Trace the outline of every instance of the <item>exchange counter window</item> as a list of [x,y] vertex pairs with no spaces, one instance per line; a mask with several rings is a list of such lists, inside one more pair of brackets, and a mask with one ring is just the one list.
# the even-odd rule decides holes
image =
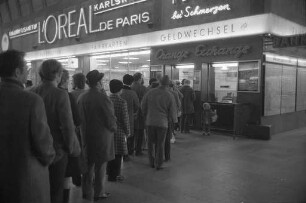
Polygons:
[[[183,79],[186,79],[190,81],[190,85],[193,89],[194,87],[194,79],[195,81],[194,72],[194,64],[177,64],[172,70],[172,79],[173,81],[177,81],[182,82]],[[197,90],[199,89],[194,89]]]
[[144,84],[146,86],[148,85],[150,77],[150,50],[137,50],[135,51],[124,51],[115,53],[107,54],[96,55],[90,57],[90,70],[96,69],[105,74],[103,81],[104,88],[109,94],[109,81],[113,79],[117,79],[122,81],[123,75],[128,74],[133,75],[134,73],[139,72],[143,74]]
[[237,91],[258,92],[259,90],[259,61],[244,61],[242,62],[232,62],[212,63],[209,69],[209,101],[213,102],[232,103],[237,103]]
[[213,63],[210,68],[209,71],[209,87],[210,91],[209,96],[210,101],[216,102],[231,103],[235,103],[236,101],[237,94],[238,74],[238,63]]

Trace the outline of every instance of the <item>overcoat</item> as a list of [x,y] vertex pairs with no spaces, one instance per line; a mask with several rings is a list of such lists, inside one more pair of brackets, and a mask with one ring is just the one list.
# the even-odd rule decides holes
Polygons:
[[126,155],[127,153],[127,139],[130,135],[130,131],[129,118],[127,107],[127,102],[118,95],[116,94],[111,94],[110,97],[111,101],[113,102],[115,111],[115,115],[117,119],[117,129],[114,136],[115,146],[115,154],[118,155]]
[[180,92],[183,94],[182,103],[182,113],[185,114],[190,114],[194,113],[194,105],[193,103],[195,100],[196,99],[194,90],[189,86],[185,85],[180,88]]
[[53,140],[48,125],[43,100],[37,95],[23,90],[22,84],[15,80],[4,79],[0,84],[0,184],[0,202],[7,203],[50,203],[50,191],[48,166],[53,160],[55,156],[55,151],[53,147]]
[[[79,155],[80,151],[80,147],[75,132],[75,127],[73,123],[72,111],[68,94],[65,90],[57,88],[55,85],[48,81],[44,81],[44,82],[34,87],[30,90],[36,93],[42,97],[44,102],[49,126],[53,137],[54,143],[54,147],[56,151],[56,156],[55,161],[61,159],[64,153],[73,154],[77,150]],[[77,142],[77,144],[74,143]]]
[[159,87],[152,89],[145,95],[141,104],[142,111],[146,122],[146,126],[152,126],[159,127],[168,128],[168,122],[173,121],[175,124],[177,121],[176,105],[174,97],[170,91],[164,86],[159,86]]
[[[143,98],[147,91],[147,88],[143,85],[138,82],[134,82],[131,87],[131,89],[135,91],[138,97],[139,101],[139,103],[141,103]],[[143,114],[141,111],[141,108],[139,108],[138,111],[135,121],[134,125],[134,129],[144,129],[145,127],[145,123],[144,119]]]
[[114,112],[114,108],[113,104],[106,94],[103,93],[96,88],[91,88],[81,95],[78,100],[78,106],[82,122],[81,123],[81,127],[82,135],[84,135],[84,147],[87,153],[87,160],[91,163],[99,161],[100,162],[106,162],[115,159],[114,146],[114,132],[117,130],[116,119]]
[[127,104],[128,112],[129,115],[130,131],[131,136],[135,135],[134,134],[134,119],[137,114],[140,107],[140,105],[139,100],[135,91],[131,90],[131,88],[127,86],[124,86],[122,90],[121,97],[126,100]]

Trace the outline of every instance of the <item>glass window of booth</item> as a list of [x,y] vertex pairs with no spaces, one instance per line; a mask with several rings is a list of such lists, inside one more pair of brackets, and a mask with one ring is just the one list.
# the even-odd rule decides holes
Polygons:
[[149,82],[150,76],[150,50],[127,50],[124,51],[113,53],[95,55],[90,57],[90,70],[96,69],[105,74],[103,81],[104,88],[109,94],[109,81],[113,79],[118,79],[122,81],[122,79],[125,74],[129,74],[133,75],[134,73],[138,72],[142,73],[144,81],[144,85],[147,86]]
[[297,77],[297,93],[296,110],[299,111],[306,110],[306,67],[298,67],[297,72],[298,70]]
[[237,62],[233,62],[231,63],[215,63],[211,64],[211,66],[209,70],[209,81],[210,91],[214,91],[209,93],[210,101],[228,103],[232,103],[236,102],[237,91],[238,77],[238,64]]
[[208,86],[209,92],[208,100],[214,102],[231,103],[236,103],[237,99],[237,92],[240,91],[255,92],[259,92],[259,70],[260,61],[243,61],[241,62],[224,62],[212,63],[209,67],[209,88]]
[[293,112],[295,111],[296,101],[296,94],[297,68],[296,66],[292,66],[280,64],[266,63],[265,68],[265,96],[264,103],[265,101],[264,110],[264,116]]
[[178,64],[173,67],[175,68],[172,68],[172,79],[173,81],[177,81],[182,82],[183,79],[186,79],[190,81],[190,87],[194,88],[194,64]]

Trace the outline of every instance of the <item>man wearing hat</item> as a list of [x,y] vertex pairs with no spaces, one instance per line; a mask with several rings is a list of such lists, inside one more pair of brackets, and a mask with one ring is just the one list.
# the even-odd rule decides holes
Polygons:
[[[106,94],[101,92],[103,74],[96,70],[92,70],[86,76],[88,86],[89,85],[90,89],[81,95],[78,101],[78,104],[82,121],[81,128],[84,137],[85,147],[85,151],[87,152],[88,170],[84,176],[83,187],[83,198],[91,200],[93,195],[95,201],[96,200],[107,198],[110,194],[105,191],[106,171],[107,162],[115,158],[114,143],[114,133],[117,128],[113,104]],[[95,176],[95,182],[93,180]]]
[[145,95],[141,104],[141,108],[144,115],[146,125],[148,129],[148,149],[149,161],[152,168],[156,168],[157,170],[162,169],[164,150],[165,140],[169,121],[170,122],[177,122],[175,102],[173,96],[168,89],[170,82],[169,78],[166,74],[160,81],[160,86],[151,90]]

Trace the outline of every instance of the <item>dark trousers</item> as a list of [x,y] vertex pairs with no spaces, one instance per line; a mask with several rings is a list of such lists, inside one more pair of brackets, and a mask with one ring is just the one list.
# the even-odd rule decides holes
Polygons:
[[190,129],[189,128],[190,121],[192,117],[192,114],[184,114],[182,115],[181,124],[181,132],[189,132]]
[[165,148],[164,150],[165,154],[165,159],[166,161],[170,160],[171,142],[170,144],[170,142],[172,135],[173,130],[172,125],[173,124],[169,123],[167,132],[165,140],[165,146],[164,144]]
[[119,176],[121,173],[121,165],[123,156],[121,155],[115,155],[115,159],[111,161],[108,162],[107,168],[108,180],[113,181],[115,181],[117,176]]
[[127,138],[127,142],[128,154],[131,155],[134,153],[135,147],[135,138],[134,140],[135,136],[134,135],[132,136]]
[[135,129],[134,133],[135,139],[135,143],[136,147],[135,152],[136,150],[136,155],[142,153],[142,146],[144,135],[144,129]]
[[162,166],[163,162],[164,150],[166,134],[167,134],[167,128],[161,127],[152,126],[148,126],[148,153],[150,165],[153,167],[154,166],[157,168]]
[[210,133],[210,129],[211,127],[209,123],[205,124],[204,122],[203,127],[203,131],[206,133]]
[[86,173],[85,173],[83,177],[82,184],[83,195],[87,196],[90,200],[93,197],[91,196],[98,197],[104,194],[105,194],[106,170],[107,166],[107,162],[96,161],[91,163],[90,161],[88,164],[88,169]]
[[66,170],[68,159],[68,157],[66,153],[61,159],[54,163],[49,166],[50,191],[51,199],[51,203],[62,203],[63,199],[64,181]]

